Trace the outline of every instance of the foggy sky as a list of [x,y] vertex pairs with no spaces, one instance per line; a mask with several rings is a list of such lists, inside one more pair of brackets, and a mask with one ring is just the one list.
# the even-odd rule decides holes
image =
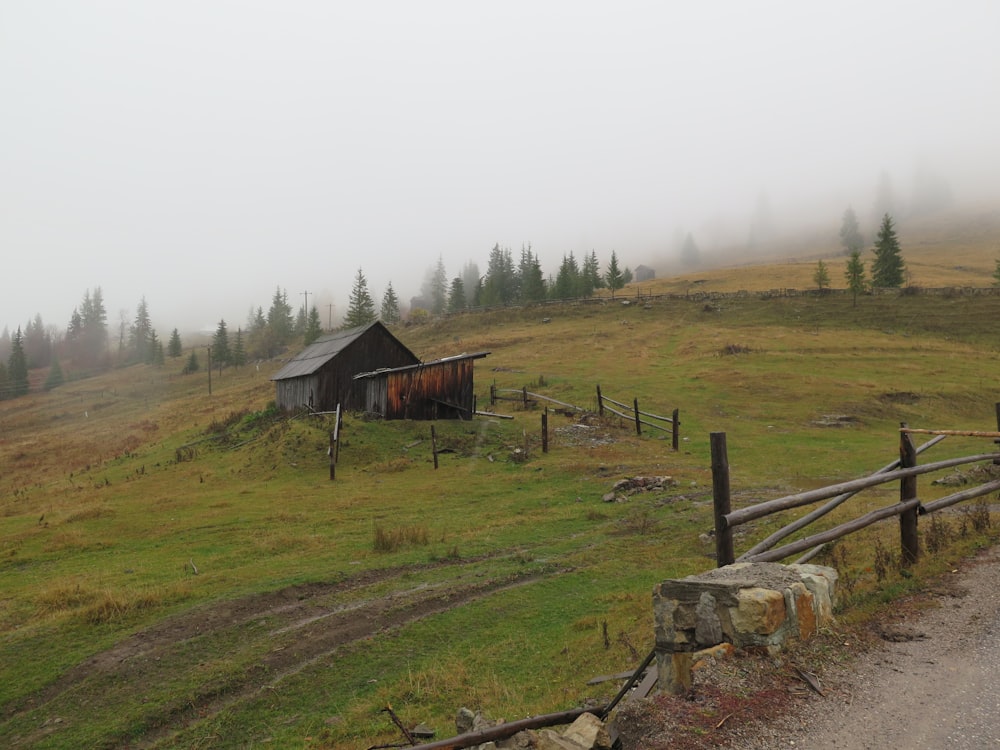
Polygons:
[[958,200],[999,195],[1000,165],[1000,4],[991,0],[936,2],[594,2],[577,0],[373,2],[213,0],[4,0],[0,7],[0,327],[23,325],[36,314],[63,329],[87,289],[102,286],[111,329],[145,297],[160,336],[227,321],[231,330],[245,323],[250,306],[267,306],[279,285],[297,310],[307,290],[326,324],[328,303],[342,316],[354,274],[361,266],[377,304],[389,280],[403,301],[417,293],[426,268],[442,257],[450,279],[471,259],[485,272],[490,247],[533,245],[545,272],[555,274],[562,254],[596,251],[603,264],[614,248],[625,266],[667,259],[676,232],[693,231],[703,250],[711,244],[698,230],[723,218],[740,237],[763,195],[777,223],[828,210],[834,233],[849,202],[863,218],[873,203],[878,175],[888,172],[902,197],[920,164],[946,177]]

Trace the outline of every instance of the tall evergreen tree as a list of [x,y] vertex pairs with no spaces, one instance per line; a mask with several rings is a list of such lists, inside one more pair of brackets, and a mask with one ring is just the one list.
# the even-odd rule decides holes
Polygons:
[[382,298],[379,317],[385,324],[390,325],[398,323],[401,318],[398,297],[390,281],[387,285]]
[[460,312],[466,308],[466,301],[463,282],[461,277],[455,277],[452,281],[450,286],[447,307],[448,313],[455,313]]
[[901,256],[901,248],[896,234],[891,216],[887,213],[883,217],[873,250],[875,258],[872,264],[872,285],[878,288],[897,288],[903,286],[905,266]]
[[213,363],[217,365],[221,374],[223,367],[231,363],[231,354],[228,337],[228,332],[227,325],[224,319],[221,319],[218,325],[212,341],[212,357]]
[[238,328],[235,338],[234,344],[232,348],[232,363],[234,367],[241,367],[245,365],[247,361],[247,356],[242,329]]
[[19,326],[12,340],[12,344],[7,366],[7,374],[9,382],[8,391],[12,398],[27,394],[29,389],[29,378],[27,360],[23,345],[23,335]]
[[352,328],[368,324],[376,319],[375,306],[367,286],[367,281],[361,268],[359,268],[349,297],[348,308],[344,323],[346,328]]
[[529,304],[542,301],[546,298],[547,292],[545,282],[537,255],[533,253],[529,244],[528,249],[523,249],[518,271],[520,279],[520,302]]
[[135,319],[130,329],[129,336],[130,347],[132,354],[129,361],[147,363],[151,361],[151,341],[152,325],[146,300],[142,297],[138,306]]
[[[287,345],[293,338],[293,324],[292,309],[287,300],[287,294],[278,287],[272,298],[272,302],[266,319],[273,345],[277,348]],[[267,355],[272,356],[276,351]]]
[[461,276],[468,306],[473,307],[478,307],[481,303],[478,296],[481,288],[482,279],[477,264],[473,261],[468,261],[463,268]]
[[58,358],[54,356],[44,386],[44,390],[49,391],[64,384],[64,374],[61,368]]
[[45,328],[41,315],[37,314],[26,326],[23,335],[23,344],[29,368],[41,368],[46,367],[50,364],[52,351],[52,342],[50,333]]
[[852,305],[856,307],[858,295],[864,292],[866,285],[866,273],[860,250],[854,250],[848,260],[845,271],[845,276],[848,287],[852,294]]
[[602,288],[605,286],[596,252],[593,249],[590,254],[586,256],[581,269],[581,274],[584,280],[584,289],[588,291],[585,296],[589,296],[594,290]]
[[307,320],[305,330],[303,336],[303,341],[306,346],[316,341],[322,334],[322,327],[318,311],[315,305],[311,307]]
[[180,357],[182,353],[182,342],[177,328],[174,328],[168,341],[167,354],[173,359]]
[[864,240],[859,227],[858,221],[853,208],[849,206],[845,211],[843,215],[841,228],[839,233],[841,244],[844,248],[845,254],[849,255],[856,251],[861,251],[864,246]]
[[151,330],[150,347],[150,353],[148,363],[157,366],[161,366],[165,363],[164,347],[162,341],[157,335],[155,329]]
[[190,355],[182,370],[182,374],[190,374],[196,372],[200,369],[200,364],[195,350],[192,348]]
[[448,281],[445,267],[441,256],[439,256],[436,265],[428,270],[421,291],[422,296],[430,306],[430,312],[437,315],[444,312],[447,304],[448,286]]
[[572,251],[568,255],[564,253],[552,292],[555,299],[570,299],[580,296],[580,269]]
[[624,276],[620,269],[616,252],[612,250],[612,254],[605,275],[605,279],[607,286],[611,291],[612,298],[614,298],[614,294],[616,290],[623,288],[624,284]]
[[12,397],[10,390],[10,380],[8,374],[6,363],[0,360],[0,400],[4,400]]
[[510,248],[501,248],[498,243],[491,250],[487,269],[480,294],[479,304],[485,306],[510,305],[515,299],[515,269]]

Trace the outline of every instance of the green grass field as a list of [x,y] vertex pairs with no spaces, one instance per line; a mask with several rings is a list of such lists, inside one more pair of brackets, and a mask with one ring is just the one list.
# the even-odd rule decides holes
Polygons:
[[[633,668],[652,646],[651,588],[659,580],[713,567],[709,433],[726,432],[736,506],[856,477],[896,458],[899,426],[978,430],[997,428],[1000,296],[865,296],[830,295],[703,302],[660,298],[625,306],[620,301],[463,315],[397,332],[403,342],[425,359],[479,349],[493,352],[476,365],[480,409],[490,386],[528,389],[592,409],[597,383],[612,397],[661,414],[680,409],[682,450],[672,452],[668,435],[635,435],[630,423],[614,418],[581,423],[574,417],[550,414],[551,450],[540,450],[540,411],[502,402],[494,408],[515,418],[436,423],[441,468],[432,468],[428,423],[346,420],[336,482],[328,480],[328,417],[276,418],[269,408],[277,363],[223,372],[209,397],[205,375],[180,375],[183,358],[159,368],[135,366],[0,404],[0,736],[9,747],[364,747],[401,740],[383,708],[388,704],[410,725],[423,721],[447,738],[460,705],[511,719],[611,697],[617,684],[586,685],[588,677]],[[896,544],[895,524],[889,523],[836,553],[861,609],[989,539],[989,534],[962,538],[927,560],[911,579],[876,581],[870,557],[872,536]],[[673,477],[669,487],[610,504],[601,500],[617,479],[639,475]],[[963,266],[991,270],[996,236],[962,238]],[[946,239],[927,231],[926,247],[907,262],[929,268]],[[984,440],[954,438],[935,457],[984,452]],[[773,521],[740,528],[738,552],[773,529]],[[858,496],[851,515],[882,505],[894,490]],[[791,287],[771,265],[757,288]],[[921,499],[948,493],[927,481],[920,484]],[[842,427],[819,426],[828,415],[849,417]]]

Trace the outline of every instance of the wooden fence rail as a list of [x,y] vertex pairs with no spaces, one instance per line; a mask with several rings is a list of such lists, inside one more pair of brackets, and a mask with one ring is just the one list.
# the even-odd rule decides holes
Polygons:
[[[637,435],[641,435],[643,425],[655,429],[671,433],[672,439],[672,449],[676,452],[679,448],[679,409],[674,409],[671,416],[667,417],[650,412],[640,410],[637,398],[633,399],[633,403],[629,405],[606,396],[598,383],[596,387],[598,410],[599,415],[603,416],[604,412],[608,411],[624,419],[634,420]],[[617,410],[607,404],[613,404],[622,409],[628,409],[631,413],[626,413]],[[652,422],[641,418],[645,417],[658,421]]]
[[[986,481],[975,487],[924,503],[918,497],[916,480],[918,476],[958,466],[987,461],[1000,464],[1000,453],[984,453],[947,459],[925,464],[917,464],[917,455],[951,436],[1000,438],[1000,432],[952,430],[916,430],[902,424],[900,428],[899,458],[868,476],[755,504],[733,511],[731,507],[728,461],[725,433],[711,433],[711,443],[717,562],[720,567],[736,561],[777,561],[812,548],[812,552],[799,560],[808,559],[827,543],[893,516],[899,516],[901,557],[904,564],[912,564],[918,557],[917,517],[975,498],[1000,491],[1000,480]],[[829,529],[778,547],[779,541],[814,522],[865,489],[896,481],[900,484],[900,502],[873,511]],[[782,511],[814,503],[829,498],[828,503],[780,529],[736,558],[733,547],[733,529],[737,526]],[[934,438],[919,447],[912,445],[912,434],[932,434]],[[1000,403],[996,407],[998,425],[1000,429]]]

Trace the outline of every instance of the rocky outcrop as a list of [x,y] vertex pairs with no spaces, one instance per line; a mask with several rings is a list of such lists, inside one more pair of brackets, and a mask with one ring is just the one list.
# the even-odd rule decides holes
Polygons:
[[654,587],[653,599],[656,648],[661,689],[683,692],[689,684],[690,653],[727,642],[737,648],[778,651],[787,640],[809,638],[819,628],[832,622],[837,572],[831,568],[813,565],[783,565],[775,563],[738,563],[686,578],[665,581]]

